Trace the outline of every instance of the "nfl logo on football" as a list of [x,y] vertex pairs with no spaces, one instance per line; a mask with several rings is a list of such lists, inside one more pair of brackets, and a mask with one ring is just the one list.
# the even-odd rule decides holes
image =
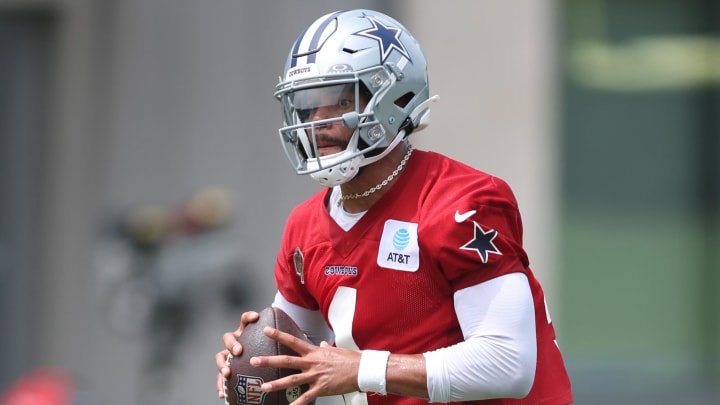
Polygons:
[[261,391],[261,386],[264,382],[260,377],[248,376],[237,374],[237,385],[234,387],[237,394],[237,404],[259,405],[263,404],[266,393]]

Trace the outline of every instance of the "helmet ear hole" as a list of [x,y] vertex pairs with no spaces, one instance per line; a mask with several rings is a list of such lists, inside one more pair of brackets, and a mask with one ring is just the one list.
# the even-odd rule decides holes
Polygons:
[[404,109],[410,102],[415,96],[415,93],[411,92],[408,92],[403,95],[395,100],[394,103],[397,106]]

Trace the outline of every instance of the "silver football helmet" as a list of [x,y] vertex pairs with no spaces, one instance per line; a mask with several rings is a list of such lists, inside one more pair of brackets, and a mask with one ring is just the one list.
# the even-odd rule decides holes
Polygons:
[[[324,186],[335,186],[351,180],[360,168],[381,159],[414,130],[422,129],[429,118],[429,102],[434,100],[429,94],[426,58],[418,42],[400,23],[388,16],[371,10],[351,10],[331,13],[318,18],[297,38],[290,52],[282,76],[274,94],[282,106],[283,126],[279,132],[287,157],[298,174],[307,174]],[[355,130],[347,146],[343,151],[325,156],[319,154],[316,130],[331,123],[340,123]],[[333,116],[315,120],[313,112],[322,107],[332,108]]]

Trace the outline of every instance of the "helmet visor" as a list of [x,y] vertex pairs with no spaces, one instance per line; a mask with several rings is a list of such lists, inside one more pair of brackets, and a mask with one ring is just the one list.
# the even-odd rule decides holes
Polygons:
[[297,117],[298,123],[306,123],[310,121],[333,118],[337,118],[348,112],[355,111],[359,111],[359,100],[357,96],[356,86],[353,84],[340,84],[336,85],[310,88],[295,91],[288,94],[286,99],[287,107],[294,111]]

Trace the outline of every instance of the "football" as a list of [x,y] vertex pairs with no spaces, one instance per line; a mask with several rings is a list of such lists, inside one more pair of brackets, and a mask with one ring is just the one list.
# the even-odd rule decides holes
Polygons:
[[275,380],[299,372],[299,370],[257,367],[249,365],[249,360],[255,356],[262,356],[285,355],[297,356],[296,352],[264,335],[263,330],[266,325],[272,327],[307,341],[305,335],[290,317],[280,309],[269,307],[260,312],[258,321],[248,324],[240,336],[239,341],[243,348],[241,355],[236,357],[229,354],[227,362],[231,373],[230,377],[225,379],[225,403],[229,405],[287,405],[296,399],[310,387],[305,385],[284,390],[266,393],[261,391],[260,387],[263,383]]

